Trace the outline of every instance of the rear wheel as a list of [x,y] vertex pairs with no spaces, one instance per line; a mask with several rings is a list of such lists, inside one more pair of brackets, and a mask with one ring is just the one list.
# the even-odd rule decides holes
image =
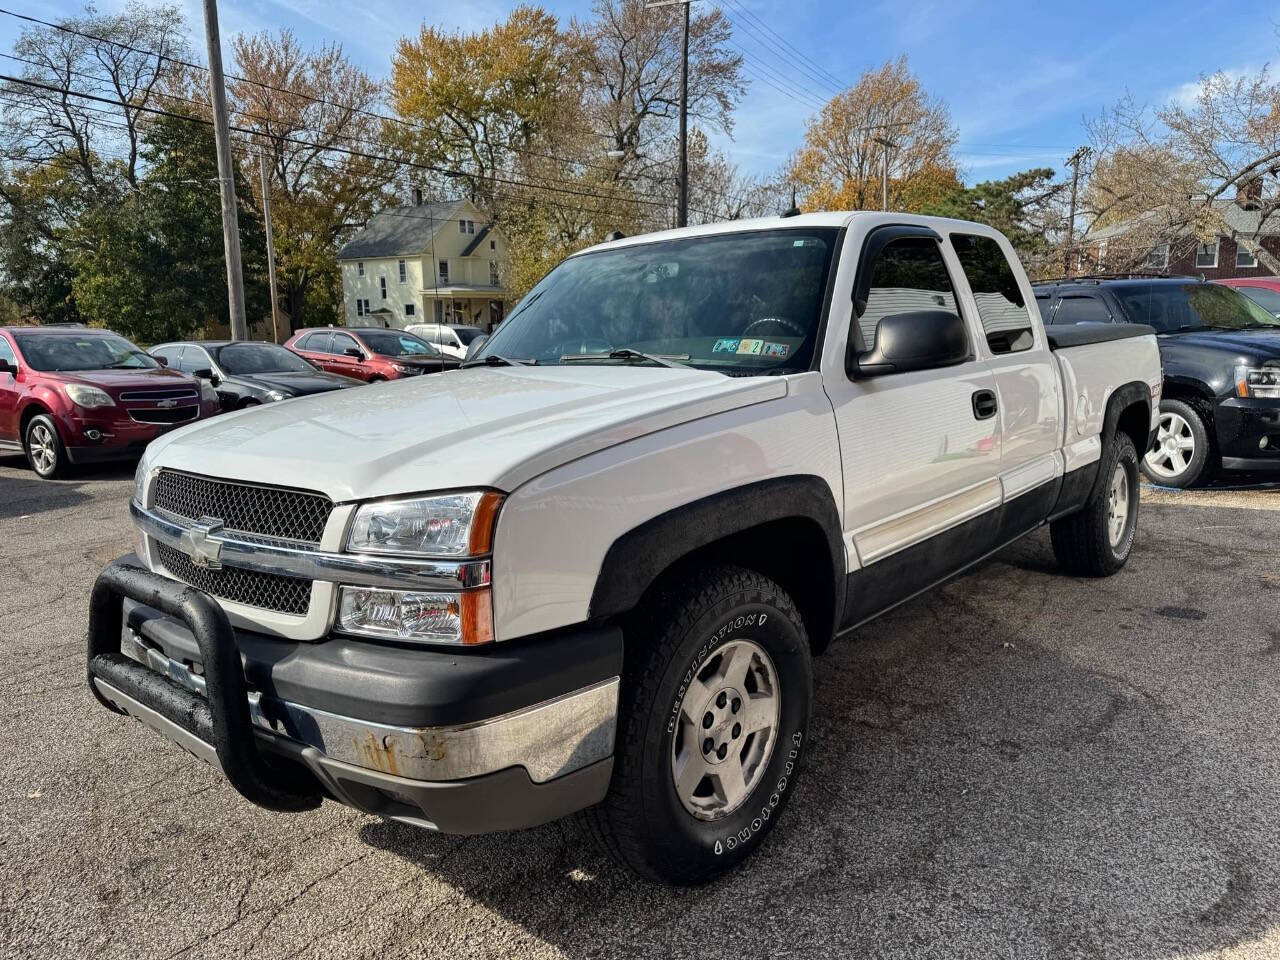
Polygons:
[[1090,499],[1080,511],[1054,521],[1051,525],[1051,542],[1057,559],[1067,573],[1082,576],[1109,576],[1122,568],[1130,555],[1135,537],[1139,506],[1138,457],[1132,441],[1126,434],[1118,433],[1112,440],[1100,463],[1098,480]]
[[627,632],[627,655],[620,701],[614,776],[605,802],[583,814],[589,828],[610,854],[646,878],[668,883],[689,884],[706,882],[738,865],[763,841],[793,791],[812,698],[810,651],[802,620],[790,598],[776,583],[755,572],[728,566],[710,568],[649,599],[643,622]]
[[25,449],[29,463],[38,476],[44,479],[54,479],[66,473],[68,462],[66,452],[52,418],[45,414],[38,414],[29,421],[25,433]]
[[1190,487],[1206,476],[1211,456],[1211,440],[1207,423],[1202,412],[1191,404],[1181,400],[1168,399],[1161,401],[1157,434],[1152,446],[1146,453],[1141,464],[1142,473],[1153,483],[1182,488]]

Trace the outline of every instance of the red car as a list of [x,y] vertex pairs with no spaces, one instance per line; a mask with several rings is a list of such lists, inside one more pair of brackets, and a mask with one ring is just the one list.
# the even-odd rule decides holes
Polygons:
[[1273,315],[1280,318],[1280,277],[1248,277],[1217,280],[1213,282],[1233,287]]
[[405,331],[381,328],[345,328],[316,328],[299,330],[284,346],[326,371],[372,383],[455,369],[461,365],[462,360],[444,354],[427,341]]
[[211,389],[186,374],[169,370],[124,338],[107,330],[59,327],[0,327],[0,451],[22,451],[39,477],[49,479],[64,473],[68,465],[137,458],[152,439],[180,424],[218,412],[217,398]]

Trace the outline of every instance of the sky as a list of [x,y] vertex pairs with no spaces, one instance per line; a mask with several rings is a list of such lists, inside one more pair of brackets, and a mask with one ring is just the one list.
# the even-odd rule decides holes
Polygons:
[[[1253,71],[1280,58],[1280,3],[1241,2],[1216,12],[1213,6],[1184,0],[1126,0],[1045,4],[956,0],[695,0],[695,9],[719,6],[734,24],[734,43],[743,55],[749,90],[736,112],[733,136],[718,141],[744,173],[772,174],[803,139],[805,122],[840,84],[853,84],[862,72],[904,53],[927,91],[947,102],[959,137],[957,152],[963,178],[971,184],[1040,165],[1063,170],[1065,158],[1086,139],[1082,123],[1128,92],[1146,104],[1188,97],[1201,73]],[[305,43],[339,42],[354,60],[379,78],[387,76],[396,41],[425,22],[447,28],[478,29],[504,18],[517,0],[420,0],[413,4],[389,0],[219,0],[220,22],[224,39],[237,32],[291,27]],[[53,20],[77,13],[82,5],[68,0],[4,0],[5,9]],[[203,55],[204,38],[201,0],[179,0],[187,14],[194,47]],[[542,5],[564,20],[588,14],[591,0],[542,0]],[[0,49],[7,50],[22,26],[15,18],[0,15]],[[122,0],[97,0],[102,12],[123,6]]]

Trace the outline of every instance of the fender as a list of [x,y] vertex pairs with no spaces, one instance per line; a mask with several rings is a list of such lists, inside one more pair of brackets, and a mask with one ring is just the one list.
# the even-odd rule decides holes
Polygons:
[[[1151,398],[1149,385],[1141,381],[1132,381],[1119,386],[1108,399],[1100,437],[1102,450],[1106,449],[1115,435],[1122,415],[1133,406],[1140,406],[1143,412],[1144,436],[1134,438],[1140,460],[1150,446],[1156,430],[1151,425]],[[1096,460],[1064,475],[1059,495],[1049,518],[1053,520],[1081,509],[1090,499],[1101,481],[1100,470],[1101,456]]]
[[[633,608],[661,573],[683,557],[726,538],[778,520],[803,519],[815,522],[826,538],[833,578],[834,606],[831,623],[835,625],[844,606],[845,582],[845,559],[839,514],[830,488],[824,480],[811,474],[770,479],[743,485],[688,503],[651,519],[617,538],[606,552],[588,607],[591,620],[617,615]],[[828,638],[814,638],[820,644]]]

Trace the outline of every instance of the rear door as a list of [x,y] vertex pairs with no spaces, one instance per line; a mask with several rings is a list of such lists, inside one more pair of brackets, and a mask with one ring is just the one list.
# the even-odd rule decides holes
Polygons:
[[[369,374],[362,361],[365,352],[355,338],[348,334],[342,333],[333,333],[329,359],[332,372],[363,380],[368,378]],[[354,357],[347,354],[348,349],[359,351],[360,356]]]
[[978,232],[952,232],[949,237],[966,283],[965,297],[983,327],[979,350],[995,377],[1001,436],[1000,475],[1002,494],[1000,542],[1004,542],[1034,527],[1051,512],[1063,467],[1060,449],[1063,437],[1060,377],[1042,326],[1034,321],[1033,290],[1013,264],[1015,255],[1005,238]]
[[845,538],[850,557],[851,578],[845,625],[850,626],[913,594],[988,552],[994,544],[1001,498],[999,417],[995,408],[996,379],[977,349],[981,329],[957,297],[959,268],[941,236],[924,226],[885,224],[868,231],[861,243],[846,242],[842,272],[857,270],[849,335],[857,352],[871,349],[879,321],[887,315],[922,310],[948,310],[962,315],[971,347],[969,359],[956,365],[853,380],[847,368],[844,345],[824,351],[823,379],[837,422],[845,487]]
[[331,372],[335,372],[332,356],[329,350],[333,335],[327,332],[318,332],[307,335],[296,345],[294,349],[320,368]]

